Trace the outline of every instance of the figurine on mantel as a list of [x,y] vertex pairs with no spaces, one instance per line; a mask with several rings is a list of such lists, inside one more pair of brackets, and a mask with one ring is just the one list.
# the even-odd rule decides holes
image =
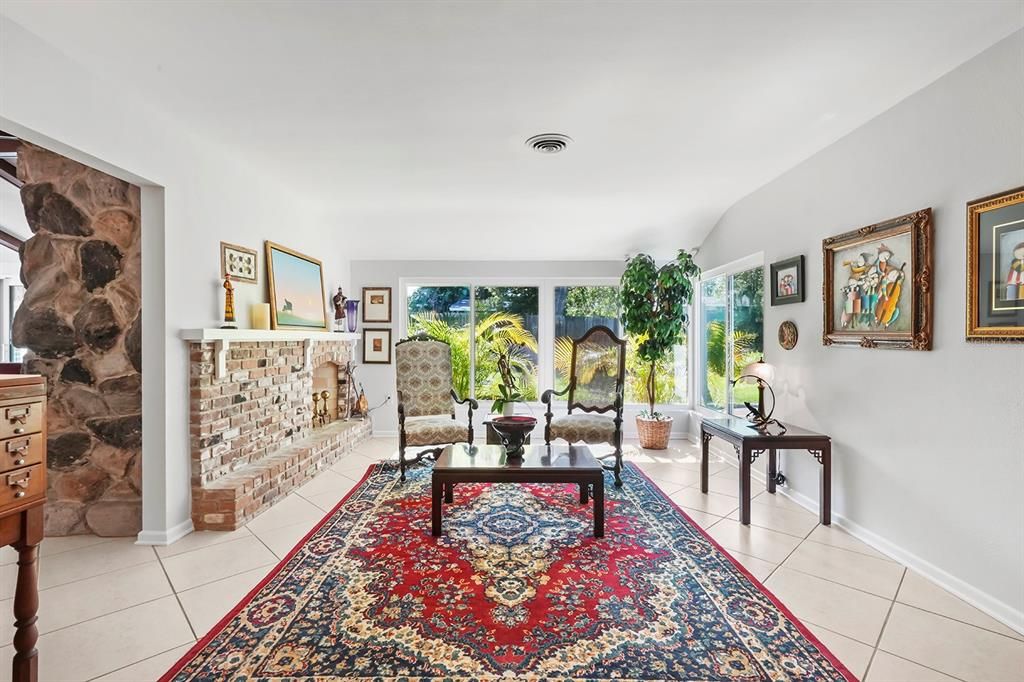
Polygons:
[[336,294],[332,297],[332,301],[334,308],[334,332],[341,332],[345,331],[344,327],[346,314],[345,309],[345,303],[347,298],[343,293],[342,287],[339,286]]
[[236,329],[235,321],[234,300],[234,293],[230,275],[225,275],[223,286],[225,292],[224,315],[224,324],[220,327],[223,329]]

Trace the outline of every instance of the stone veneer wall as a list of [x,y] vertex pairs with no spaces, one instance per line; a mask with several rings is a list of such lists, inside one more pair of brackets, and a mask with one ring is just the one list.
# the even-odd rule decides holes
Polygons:
[[[215,377],[216,351],[214,342],[190,343],[190,426],[193,511],[193,525],[198,529],[234,529],[322,469],[370,433],[370,422],[337,422],[317,430],[312,427],[313,368],[330,361],[338,365],[340,375],[351,358],[352,346],[348,341],[312,341],[311,362],[306,367],[303,341],[230,342],[224,377]],[[339,392],[345,391],[344,376],[339,376]]]
[[21,248],[21,278],[27,292],[13,322],[13,344],[29,349],[24,370],[46,376],[48,390],[48,502],[45,508],[45,531],[48,536],[93,532],[105,536],[135,535],[141,527],[141,269],[140,188],[36,146],[23,142],[18,153],[18,177],[25,182],[21,194],[28,223],[34,234]]

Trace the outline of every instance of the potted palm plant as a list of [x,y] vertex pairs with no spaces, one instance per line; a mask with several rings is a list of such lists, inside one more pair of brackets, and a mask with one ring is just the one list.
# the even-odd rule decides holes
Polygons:
[[648,449],[666,449],[673,419],[656,411],[656,370],[658,363],[666,360],[680,339],[688,321],[687,310],[694,294],[693,281],[701,272],[689,253],[680,250],[675,259],[658,268],[653,258],[646,254],[640,254],[628,259],[620,286],[623,320],[625,331],[637,345],[635,351],[638,357],[650,366],[646,384],[647,410],[641,412],[636,419],[641,446]]

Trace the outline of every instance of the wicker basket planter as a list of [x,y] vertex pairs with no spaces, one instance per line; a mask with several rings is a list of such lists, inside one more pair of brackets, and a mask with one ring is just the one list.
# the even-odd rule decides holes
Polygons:
[[640,444],[642,448],[647,449],[663,450],[667,448],[673,421],[672,418],[658,419],[649,419],[637,416],[636,421]]

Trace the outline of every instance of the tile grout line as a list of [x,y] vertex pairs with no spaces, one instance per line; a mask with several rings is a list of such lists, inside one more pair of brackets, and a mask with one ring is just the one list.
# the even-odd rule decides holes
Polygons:
[[159,556],[157,556],[158,562],[170,588],[177,604],[192,634],[194,640],[198,639],[195,629],[182,603],[175,587],[167,572],[167,570]]
[[1024,644],[1022,639],[999,632],[941,613],[904,602],[898,600],[898,593],[894,601],[902,606],[923,612],[983,631],[1016,642]]
[[875,642],[873,649],[864,673],[864,677],[867,678],[882,638],[896,603],[896,597],[899,593],[907,573],[907,568],[904,566],[896,591],[889,605],[886,615]]
[[[915,665],[959,681],[960,682],[968,682],[968,681],[944,671],[931,667],[928,665],[904,657],[885,650],[881,651],[886,654]],[[872,662],[874,657],[874,652],[872,656]]]
[[820,524],[815,524],[815,525],[782,561],[777,564],[761,583],[765,584],[786,561],[797,551]]
[[106,676],[147,661],[170,652],[182,646],[187,646],[185,645],[179,645],[147,657],[135,662],[124,665],[91,678],[89,678],[88,682],[100,679]]

